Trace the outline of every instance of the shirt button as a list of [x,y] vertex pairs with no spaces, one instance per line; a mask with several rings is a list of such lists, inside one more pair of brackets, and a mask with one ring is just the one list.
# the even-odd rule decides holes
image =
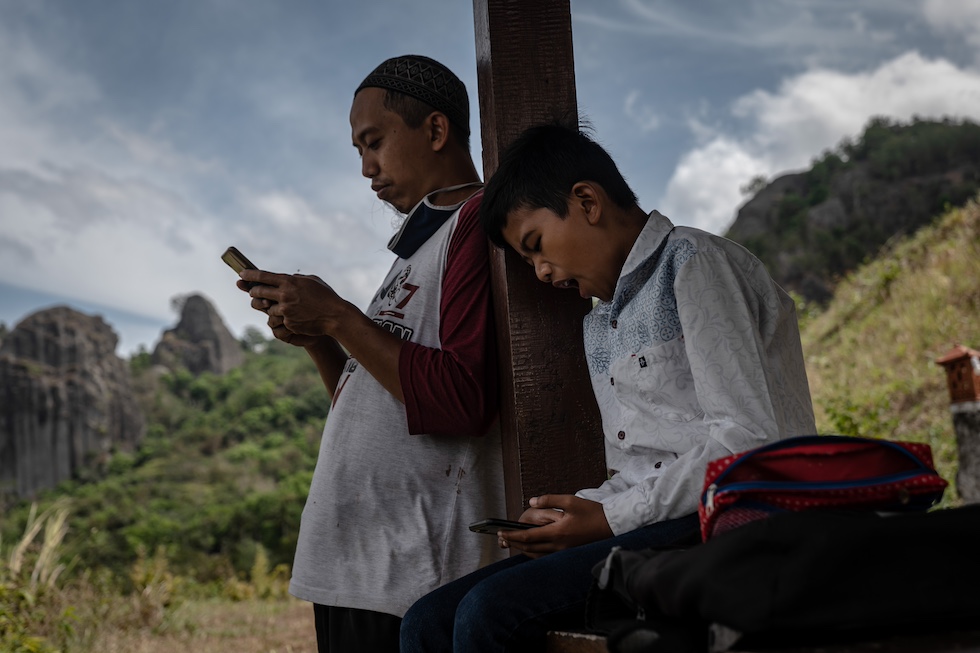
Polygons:
[[613,319],[610,323],[611,327],[615,329],[616,327],[617,329],[617,320]]
[[615,381],[613,377],[611,377],[610,380],[610,384],[614,386],[615,385]]
[[659,461],[653,466],[658,469],[661,467],[662,463],[663,462]]
[[625,432],[623,431],[619,431],[617,435],[618,439],[620,440],[624,440],[626,436]]

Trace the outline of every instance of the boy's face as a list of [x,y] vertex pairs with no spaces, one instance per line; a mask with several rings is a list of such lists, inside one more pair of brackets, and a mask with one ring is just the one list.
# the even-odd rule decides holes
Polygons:
[[520,208],[509,213],[502,234],[506,242],[534,268],[538,279],[562,289],[576,289],[583,298],[596,297],[604,301],[611,301],[623,261],[617,261],[615,249],[588,210],[578,202],[570,201],[568,213],[563,219],[547,208],[534,209]]
[[407,213],[427,194],[436,189],[426,173],[434,167],[428,164],[432,152],[431,143],[424,125],[417,129],[409,128],[398,114],[385,108],[383,103],[385,95],[384,89],[369,87],[362,90],[355,95],[350,114],[353,144],[361,158],[362,174],[371,180],[371,188],[381,200],[387,202],[403,213]]

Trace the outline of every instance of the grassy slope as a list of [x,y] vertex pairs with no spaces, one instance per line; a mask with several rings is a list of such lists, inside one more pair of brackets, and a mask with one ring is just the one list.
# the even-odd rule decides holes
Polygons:
[[803,342],[819,431],[930,443],[940,473],[952,483],[943,504],[955,503],[956,450],[944,370],[933,362],[956,344],[980,347],[980,206],[975,201],[964,208],[952,210],[912,236],[891,245],[888,251],[842,280],[830,305],[816,316],[801,315]]

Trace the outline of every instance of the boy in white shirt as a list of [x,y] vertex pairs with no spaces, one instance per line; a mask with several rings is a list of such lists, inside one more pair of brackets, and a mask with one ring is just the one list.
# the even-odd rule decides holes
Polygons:
[[529,129],[508,148],[486,190],[480,214],[484,229],[495,244],[511,247],[531,265],[541,281],[600,300],[584,322],[585,353],[602,420],[609,466],[619,471],[598,488],[583,489],[574,495],[547,495],[533,498],[520,520],[541,525],[538,529],[499,532],[500,545],[523,553],[462,578],[425,596],[407,612],[401,628],[402,651],[543,650],[547,630],[581,628],[592,566],[605,557],[613,546],[635,549],[668,545],[697,535],[696,507],[708,462],[785,437],[816,432],[793,301],[771,278],[759,260],[738,244],[699,230],[675,226],[658,212],[644,212],[608,153],[580,131],[551,124]]

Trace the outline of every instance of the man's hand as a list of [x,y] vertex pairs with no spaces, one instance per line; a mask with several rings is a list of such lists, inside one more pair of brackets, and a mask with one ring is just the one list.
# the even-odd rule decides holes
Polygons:
[[321,336],[311,336],[294,333],[285,327],[282,316],[269,315],[267,323],[272,331],[274,337],[288,344],[300,347],[308,348],[314,346],[321,340]]
[[253,308],[266,312],[270,317],[269,324],[277,338],[293,344],[304,346],[313,359],[329,392],[334,392],[349,354],[398,400],[405,402],[399,371],[400,352],[406,342],[379,325],[349,302],[343,299],[328,285],[316,276],[299,274],[289,275],[247,269],[240,272],[241,282],[258,283],[249,289]]
[[517,549],[532,558],[537,558],[550,553],[608,538],[613,536],[601,504],[571,495],[544,495],[530,499],[530,508],[523,513],[518,521],[540,524],[539,528],[514,531],[502,531],[498,539],[500,547]]
[[[318,336],[331,335],[349,314],[353,306],[344,300],[328,285],[314,275],[287,275],[255,270],[243,270],[240,276],[245,283],[258,283],[249,289],[253,308],[266,312],[269,316],[281,318],[281,326],[296,336]],[[270,321],[270,327],[276,328]]]

